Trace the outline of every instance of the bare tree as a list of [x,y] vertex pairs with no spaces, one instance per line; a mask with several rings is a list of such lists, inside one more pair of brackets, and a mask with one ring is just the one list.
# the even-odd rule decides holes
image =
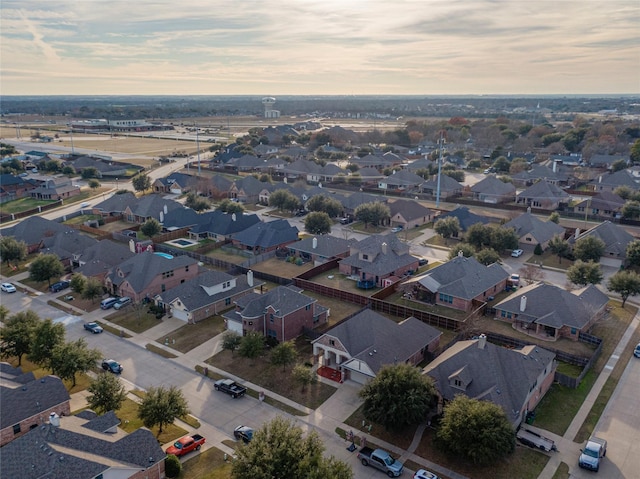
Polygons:
[[521,277],[525,280],[530,284],[538,281],[542,281],[545,277],[544,271],[538,266],[535,266],[530,264],[526,264],[519,270]]

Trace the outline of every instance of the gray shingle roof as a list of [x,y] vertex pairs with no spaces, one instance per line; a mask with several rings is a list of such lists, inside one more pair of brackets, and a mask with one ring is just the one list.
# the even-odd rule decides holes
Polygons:
[[[313,237],[309,237],[289,245],[289,249],[293,251],[297,251],[321,256],[327,258],[348,252],[350,248],[356,241],[355,239],[349,239],[349,240],[328,235],[318,235]],[[314,249],[314,239],[316,243],[316,247]]]
[[43,238],[43,246],[39,252],[54,254],[61,260],[72,259],[82,254],[86,249],[96,245],[99,241],[94,238],[85,235],[78,230],[73,230],[58,233],[54,236]]
[[49,375],[37,380],[32,381],[15,388],[6,387],[5,385],[0,385],[0,397],[2,406],[0,409],[0,429],[14,425],[27,418],[37,415],[43,411],[64,403],[70,400],[69,394],[61,380],[58,377]]
[[436,218],[439,219],[449,217],[455,217],[459,220],[460,227],[463,232],[467,230],[471,226],[478,223],[484,224],[488,224],[490,221],[490,219],[486,217],[477,215],[469,211],[468,207],[461,206],[447,213],[443,214]]
[[511,195],[515,196],[516,187],[511,183],[506,183],[500,180],[495,175],[489,175],[471,187],[471,191],[478,194],[482,194],[486,196],[495,197],[501,197]]
[[337,325],[326,332],[325,336],[335,337],[342,343],[349,355],[366,363],[374,373],[378,372],[382,366],[397,363],[402,363],[441,336],[441,332],[413,317],[397,323],[371,310],[366,309],[349,319]]
[[[197,267],[197,261],[185,255],[176,257],[169,259],[151,252],[144,252],[136,255],[115,267],[108,275],[113,284],[120,285],[125,279],[129,282],[135,291],[139,292],[144,290],[150,282],[160,274],[174,270],[177,268],[193,265]],[[123,272],[124,277],[118,276],[118,271]]]
[[73,231],[73,228],[38,216],[30,216],[19,223],[11,227],[2,230],[0,234],[3,236],[13,236],[18,240],[22,240],[28,245],[35,245],[40,243],[43,238],[54,236],[62,232]]
[[285,316],[291,313],[314,303],[318,300],[311,298],[301,293],[294,289],[284,286],[279,286],[264,294],[260,295],[247,295],[237,302],[238,305],[245,304],[240,314],[242,317],[249,318],[262,317],[266,308],[271,305],[275,310],[279,312],[278,316]]
[[254,214],[230,214],[217,210],[198,215],[200,217],[195,219],[199,221],[190,228],[190,233],[197,234],[213,234],[226,236],[243,231],[248,228],[260,222],[260,218]]
[[102,415],[92,418],[81,426],[96,432],[104,433],[113,428],[121,423],[120,419],[116,416],[114,411],[110,411]]
[[635,240],[635,237],[619,226],[614,224],[609,221],[605,221],[595,226],[579,235],[573,242],[585,237],[592,236],[598,238],[604,242],[605,246],[605,256],[613,257],[622,259],[626,257],[626,250],[629,243]]
[[410,200],[397,200],[389,204],[391,219],[397,214],[401,214],[405,221],[410,221],[421,218],[430,216],[432,212],[429,208],[425,207],[416,201]]
[[[512,423],[518,422],[518,414],[536,380],[554,358],[555,354],[542,348],[529,346],[519,350],[505,349],[487,342],[483,349],[479,347],[478,340],[458,341],[425,368],[422,373],[433,378],[437,387],[444,399],[452,401],[457,394],[464,394],[471,398],[490,401],[502,407]],[[466,383],[466,390],[455,387],[451,384],[456,377]]]
[[557,235],[564,237],[565,229],[561,226],[551,221],[543,221],[532,214],[527,212],[508,222],[503,225],[504,228],[513,228],[518,238],[522,238],[526,235],[531,235],[540,243],[545,243]]
[[473,299],[508,278],[509,274],[500,265],[495,263],[485,267],[472,257],[458,256],[430,270],[417,281],[432,293],[441,293],[468,300]]
[[566,192],[556,185],[543,181],[539,181],[517,195],[518,198],[533,198],[545,200],[565,200],[570,197]]
[[289,224],[287,220],[283,219],[279,219],[266,223],[260,222],[255,224],[244,230],[233,235],[233,239],[239,241],[241,244],[252,247],[256,247],[267,248],[288,243],[298,239],[298,228]]

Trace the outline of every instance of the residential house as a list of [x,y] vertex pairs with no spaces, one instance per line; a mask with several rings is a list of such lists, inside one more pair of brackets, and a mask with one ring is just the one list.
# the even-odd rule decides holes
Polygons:
[[[165,198],[159,194],[149,194],[141,197],[131,204],[127,204],[122,212],[125,220],[131,223],[143,224],[148,220],[153,218],[162,223],[164,222],[164,215],[175,209],[185,209],[181,203]],[[113,195],[117,197],[122,195]]]
[[74,416],[53,414],[43,418],[48,421],[0,449],[0,476],[4,478],[37,479],[46,477],[57,478],[89,479],[106,478],[137,479],[163,479],[165,475],[165,459],[166,455],[152,432],[144,427],[128,434],[118,427],[120,421],[112,411],[99,417],[90,410],[85,410]]
[[595,168],[602,168],[611,169],[614,162],[621,160],[625,161],[628,165],[630,162],[630,157],[627,155],[616,154],[612,155],[602,154],[593,154],[587,163],[590,167]]
[[368,193],[356,192],[348,196],[343,197],[341,201],[343,205],[345,215],[353,217],[356,209],[360,205],[369,203],[380,202],[385,204],[388,202],[388,198],[375,195]]
[[603,174],[599,176],[588,185],[593,191],[598,192],[608,191],[612,192],[617,188],[623,186],[627,187],[635,192],[639,190],[639,183],[630,171],[626,170],[620,170],[610,174]]
[[[54,412],[60,415],[70,415],[70,396],[62,381],[56,376],[49,375],[38,379],[31,373],[23,373],[20,367],[15,368],[9,364],[2,362],[0,368],[0,446],[4,446],[29,431],[43,424],[50,414]],[[1,474],[0,477],[10,477]],[[3,447],[0,451],[4,451]]]
[[73,272],[81,274],[88,278],[92,277],[99,279],[102,283],[110,269],[136,255],[128,246],[118,242],[104,239],[82,250],[79,255],[74,255],[72,266]]
[[411,162],[404,166],[404,168],[415,173],[420,170],[429,170],[435,163],[434,161],[429,159],[425,157],[420,158],[415,160]]
[[74,230],[62,232],[55,235],[43,238],[42,245],[39,253],[46,254],[55,254],[68,271],[72,268],[74,262],[78,260],[82,253],[88,248],[98,243],[96,239],[86,235],[78,230]]
[[224,199],[229,197],[229,192],[234,182],[221,175],[217,174],[211,177],[203,188],[204,191],[200,192],[210,197],[216,199]]
[[107,177],[112,178],[123,177],[127,176],[128,172],[131,168],[141,168],[133,165],[111,161],[110,157],[84,156],[78,156],[69,161],[65,161],[64,166],[68,165],[73,167],[77,173],[82,173],[82,171],[88,168],[94,168],[98,174],[98,178],[103,178]]
[[53,237],[59,234],[67,232],[74,231],[73,228],[63,224],[37,216],[30,216],[13,226],[3,229],[0,233],[2,236],[13,237],[17,240],[26,243],[28,253],[30,254],[40,250],[43,246],[43,242],[45,238]]
[[105,200],[94,205],[92,209],[101,213],[102,217],[121,216],[130,205],[137,205],[138,199],[132,191],[120,194],[115,194]]
[[[487,217],[478,215],[470,211],[468,207],[464,206],[459,206],[451,211],[440,215],[435,218],[436,221],[450,217],[457,217],[461,232],[466,232],[472,225],[480,223],[481,224],[487,224],[491,222],[491,219]],[[455,233],[454,237],[458,237],[459,235]]]
[[264,164],[265,160],[253,155],[246,154],[238,158],[233,158],[228,161],[225,165],[225,169],[229,169],[238,172],[251,172],[255,171]]
[[157,295],[154,299],[156,304],[163,307],[170,315],[188,323],[193,324],[233,307],[233,303],[243,296],[250,293],[257,287],[261,287],[264,283],[254,281],[253,272],[249,271],[246,276],[235,276],[219,271],[207,270],[198,275],[198,276]]
[[607,220],[581,233],[578,228],[575,234],[569,239],[569,243],[573,244],[583,238],[590,237],[594,237],[599,239],[605,244],[605,248],[600,260],[600,264],[617,268],[626,265],[626,251],[629,244],[637,239],[621,227]]
[[266,184],[261,182],[253,176],[246,176],[234,182],[229,190],[229,198],[234,199],[241,203],[250,204],[257,204],[259,199],[259,194]]
[[38,184],[30,179],[11,174],[0,174],[0,203],[10,201],[27,196],[30,196],[29,192],[34,189],[37,188]]
[[401,226],[404,230],[424,225],[432,221],[433,212],[428,208],[416,201],[410,200],[401,200],[399,199],[389,204],[390,214],[390,223],[394,226]]
[[488,175],[470,188],[474,200],[485,203],[493,204],[510,203],[515,202],[516,188],[512,183],[506,183],[500,180],[494,175]]
[[518,238],[519,245],[535,245],[539,244],[543,250],[547,248],[550,240],[555,236],[559,236],[564,239],[565,233],[565,229],[560,225],[548,220],[544,221],[535,216],[529,212],[527,212],[504,224],[502,228],[512,228]]
[[550,210],[555,210],[559,209],[561,205],[565,205],[569,203],[571,197],[566,192],[556,185],[543,181],[538,181],[531,186],[520,193],[516,197],[516,203],[539,209]]
[[314,265],[325,264],[329,259],[336,258],[346,258],[349,254],[351,245],[358,241],[354,239],[345,239],[327,235],[316,235],[318,236],[309,237],[297,242],[291,243],[288,247],[290,255],[298,257],[305,261],[313,262]]
[[542,181],[558,186],[567,186],[570,178],[567,167],[559,166],[559,162],[553,162],[552,167],[539,164],[533,164],[529,170],[524,170],[510,176],[516,186],[530,186],[537,182]]
[[440,305],[468,312],[473,311],[481,304],[490,300],[499,293],[505,290],[509,274],[498,262],[487,266],[480,263],[473,257],[465,257],[461,254],[456,257],[431,269],[421,276],[409,279],[405,284],[412,285],[415,298],[428,303]]
[[177,172],[174,172],[163,178],[159,178],[154,181],[152,185],[154,192],[159,193],[167,193],[179,195],[192,191],[197,191],[199,179],[197,177]]
[[418,188],[425,180],[421,177],[407,170],[400,170],[378,181],[378,188],[385,191],[413,191],[418,189]]
[[368,154],[363,157],[354,156],[349,159],[349,163],[357,165],[360,169],[367,167],[375,168],[376,170],[381,171],[387,168],[391,168],[394,166],[401,164],[401,161],[397,163],[395,158],[386,158],[382,156],[372,154]]
[[32,198],[40,200],[58,200],[71,198],[80,194],[81,190],[77,185],[74,186],[69,178],[65,177],[59,178],[50,178],[45,181],[39,186],[29,191],[29,194]]
[[105,286],[109,294],[120,296],[129,296],[136,302],[141,301],[146,298],[151,299],[157,295],[191,279],[199,274],[199,269],[196,260],[185,255],[171,258],[145,251],[140,253],[110,269],[106,276]]
[[588,216],[594,216],[612,219],[619,219],[622,215],[622,209],[626,201],[618,195],[610,191],[603,191],[594,196],[583,200],[572,206],[573,213],[578,213],[588,218]]
[[356,173],[361,177],[362,183],[367,184],[376,182],[376,185],[378,181],[384,178],[384,175],[376,169],[372,167],[366,167],[358,169]]
[[238,214],[234,213],[230,214],[215,210],[199,215],[199,222],[193,225],[189,231],[189,236],[194,239],[204,239],[206,238],[213,239],[218,242],[230,240],[233,235],[241,232],[261,222],[260,219],[256,214]]
[[269,144],[265,144],[259,143],[261,144],[256,145],[253,149],[257,156],[261,158],[265,158],[270,155],[274,155],[278,153],[278,147],[274,145]]
[[251,293],[244,296],[235,301],[236,309],[223,315],[226,321],[228,330],[244,335],[249,331],[256,331],[261,333],[266,337],[275,339],[279,342],[288,341],[296,338],[303,333],[304,328],[313,329],[326,323],[330,313],[328,309],[318,304],[316,299],[302,294],[301,290],[293,286],[279,286],[263,294]]
[[286,219],[279,219],[267,223],[259,222],[239,232],[232,235],[232,242],[235,247],[249,251],[251,251],[255,254],[265,253],[287,245],[298,240],[299,229],[295,226],[291,226]]
[[[348,175],[346,171],[334,163],[327,163],[326,165],[321,167],[317,174],[319,179],[318,181],[322,183],[329,183],[335,181],[336,177]],[[357,176],[358,172],[355,173]]]
[[301,179],[311,183],[317,183],[321,181],[321,172],[323,167],[313,161],[300,159],[288,164],[284,171],[285,177],[290,180]]
[[383,287],[397,281],[411,271],[416,271],[418,267],[418,259],[409,254],[409,245],[401,241],[396,235],[391,233],[386,235],[371,235],[351,246],[349,256],[339,261],[339,272],[355,279],[366,287]]
[[517,292],[495,305],[495,319],[511,323],[516,330],[552,341],[562,338],[566,338],[577,341],[581,332],[587,332],[604,313],[609,298],[593,284],[577,290],[568,291],[553,285],[542,283],[535,283],[521,288]]
[[351,380],[360,384],[364,384],[375,377],[383,366],[397,364],[409,364],[415,366],[432,355],[439,346],[442,333],[435,328],[413,317],[408,318],[398,323],[366,308],[354,316],[341,322],[312,341],[314,358],[323,366],[339,369],[342,374],[342,380]]
[[423,374],[433,379],[441,401],[440,405],[445,405],[461,394],[473,399],[491,402],[501,407],[514,428],[518,427],[526,417],[528,411],[533,411],[553,384],[556,367],[555,354],[538,346],[531,345],[518,349],[507,349],[488,342],[482,334],[478,339],[459,341],[446,350],[423,369]]
[[440,176],[440,186],[439,184],[440,199],[450,199],[461,195],[463,190],[463,185],[448,175],[442,174],[440,175],[435,175],[434,179],[429,180],[424,182],[421,186],[422,193],[436,197],[438,190],[438,176]]

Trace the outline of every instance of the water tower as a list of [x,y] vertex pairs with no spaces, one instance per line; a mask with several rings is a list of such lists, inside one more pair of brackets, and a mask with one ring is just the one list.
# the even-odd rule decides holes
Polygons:
[[280,112],[274,109],[273,107],[276,101],[275,97],[265,97],[261,100],[264,107],[264,118],[277,118],[280,116]]

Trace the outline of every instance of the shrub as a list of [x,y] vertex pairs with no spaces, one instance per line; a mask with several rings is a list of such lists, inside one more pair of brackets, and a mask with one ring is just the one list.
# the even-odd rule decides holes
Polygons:
[[182,470],[182,465],[179,459],[174,455],[167,455],[165,462],[165,473],[168,478],[175,478],[179,476]]
[[539,256],[543,254],[543,250],[540,244],[538,243],[535,248],[534,250],[534,254]]

